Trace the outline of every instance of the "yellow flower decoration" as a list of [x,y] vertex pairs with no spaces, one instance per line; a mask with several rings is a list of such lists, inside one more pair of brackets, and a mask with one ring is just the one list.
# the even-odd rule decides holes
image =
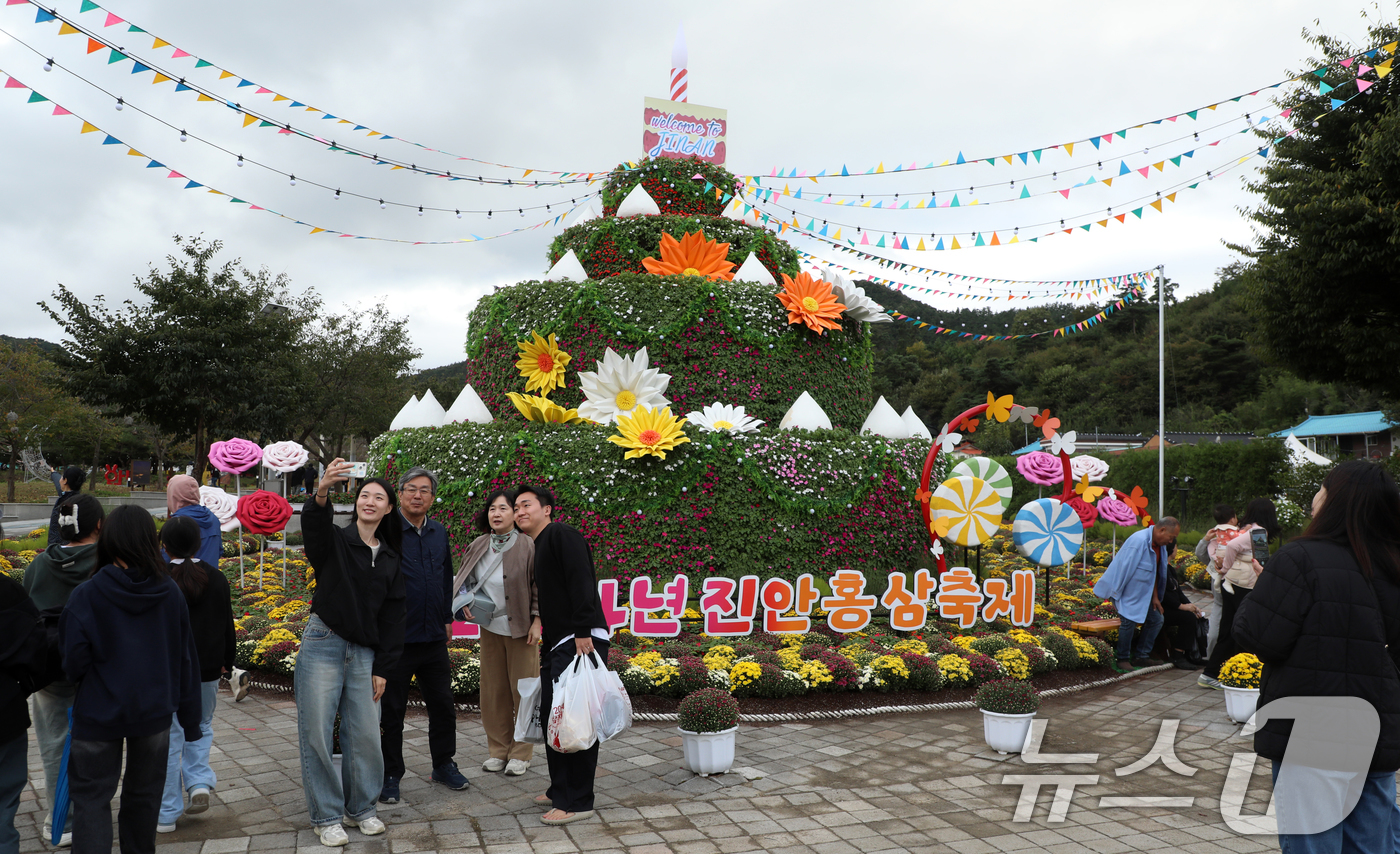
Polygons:
[[704,278],[731,281],[736,264],[726,261],[730,244],[705,239],[703,231],[686,234],[679,242],[668,233],[663,233],[659,247],[661,260],[648,256],[642,262],[647,271],[655,275],[666,275],[699,276]]
[[528,421],[571,424],[576,423],[587,423],[587,419],[582,418],[576,409],[567,409],[543,396],[525,395],[510,391],[507,396],[520,412]]
[[1014,404],[1013,395],[1005,395],[999,398],[989,391],[987,395],[987,405],[986,416],[995,418],[998,422],[1006,422],[1010,416],[1010,407]]
[[558,348],[556,337],[553,333],[546,340],[532,330],[533,341],[518,342],[520,357],[515,366],[526,379],[526,392],[540,391],[545,397],[553,390],[564,386],[564,371],[571,360],[571,356]]
[[1219,679],[1222,684],[1232,687],[1241,688],[1259,688],[1262,676],[1262,663],[1254,654],[1240,653],[1227,660],[1220,670]]
[[618,415],[618,428],[621,434],[608,437],[609,441],[628,449],[625,459],[651,455],[664,460],[667,452],[673,450],[679,445],[691,441],[681,430],[687,419],[674,417],[668,407],[659,410],[638,406],[631,415]]
[[1008,675],[1017,680],[1025,680],[1031,676],[1029,659],[1023,652],[1014,648],[1007,648],[995,652],[992,657],[1001,664]]
[[841,325],[841,314],[847,307],[838,301],[830,284],[820,279],[813,280],[806,272],[800,272],[795,280],[783,273],[783,288],[775,295],[788,311],[789,324],[801,323],[819,334],[825,329],[839,329]]

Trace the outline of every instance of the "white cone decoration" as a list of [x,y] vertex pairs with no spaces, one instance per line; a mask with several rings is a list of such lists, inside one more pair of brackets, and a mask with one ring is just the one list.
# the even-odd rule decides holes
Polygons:
[[638,183],[622,202],[616,212],[616,217],[627,217],[641,215],[659,215],[661,211],[656,203],[643,187],[642,183]]
[[911,438],[918,438],[931,441],[933,437],[930,430],[914,412],[911,405],[901,414],[901,420],[905,423],[908,433]]
[[570,248],[550,269],[543,278],[548,281],[570,281],[581,282],[586,280],[590,277],[582,266],[574,251]]
[[445,414],[444,423],[462,422],[477,423],[489,423],[493,421],[493,417],[473,388],[468,383]]
[[757,282],[773,287],[777,287],[777,282],[767,268],[759,260],[754,253],[750,252],[745,260],[735,273],[732,280],[737,281]]
[[400,410],[392,420],[389,428],[391,431],[405,428],[407,419],[413,414],[417,407],[418,399],[416,395],[411,395],[410,399]]
[[809,393],[804,391],[784,415],[779,424],[779,429],[832,429],[832,424],[826,413]]
[[416,411],[420,423],[415,426],[426,427],[439,427],[444,424],[446,412],[436,399],[431,389],[428,389],[420,400]]
[[881,395],[862,425],[861,434],[870,433],[888,438],[897,439],[910,438],[908,427],[900,416]]
[[599,214],[597,210],[594,202],[591,200],[577,210],[571,219],[567,223],[566,228],[581,224],[590,220],[599,218]]

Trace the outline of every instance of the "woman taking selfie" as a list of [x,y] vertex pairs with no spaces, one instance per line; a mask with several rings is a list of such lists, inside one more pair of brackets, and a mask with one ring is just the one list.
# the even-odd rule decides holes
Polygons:
[[[306,556],[314,571],[316,587],[295,670],[295,686],[303,788],[313,827],[324,846],[339,847],[349,843],[342,823],[371,836],[385,832],[385,824],[377,818],[377,801],[383,776],[378,707],[388,675],[402,652],[405,620],[405,585],[400,569],[402,526],[395,490],[385,479],[364,480],[355,496],[353,522],[344,528],[335,525],[327,490],[334,484],[346,482],[352,465],[338,458],[328,466],[316,493],[304,505],[301,516]],[[332,760],[336,714],[340,715],[339,740],[343,757],[341,774],[336,772]]]
[[480,693],[481,715],[490,755],[481,768],[518,777],[529,768],[534,745],[514,741],[515,722],[520,699],[518,679],[539,676],[539,643],[541,628],[533,571],[534,541],[515,530],[514,495],[506,490],[492,491],[476,518],[477,527],[484,532],[466,548],[454,586],[454,595],[467,599],[462,616],[482,627],[480,639]]

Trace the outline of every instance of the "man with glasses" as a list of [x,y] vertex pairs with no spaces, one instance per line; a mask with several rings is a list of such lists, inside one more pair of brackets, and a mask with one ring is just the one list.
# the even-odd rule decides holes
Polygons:
[[446,647],[451,635],[451,587],[455,575],[447,532],[442,524],[426,517],[435,500],[437,481],[434,472],[415,466],[399,479],[400,513],[403,519],[402,571],[406,584],[406,622],[402,657],[389,677],[381,703],[381,741],[385,774],[379,801],[390,805],[400,802],[400,782],[405,770],[402,748],[404,717],[410,680],[415,677],[428,713],[429,749],[433,766],[430,780],[458,791],[470,785],[453,760],[456,749],[456,716],[451,687],[451,668]]

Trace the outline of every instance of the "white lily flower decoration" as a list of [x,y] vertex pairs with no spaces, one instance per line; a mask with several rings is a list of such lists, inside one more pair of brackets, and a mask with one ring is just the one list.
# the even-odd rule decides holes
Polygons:
[[1057,433],[1051,438],[1050,447],[1050,453],[1058,457],[1062,453],[1072,455],[1076,452],[1077,433],[1072,430],[1061,433]]
[[740,433],[756,431],[763,422],[745,414],[744,407],[725,404],[717,402],[696,411],[687,413],[686,417],[690,423],[710,432],[723,432]]
[[671,377],[657,369],[648,368],[648,353],[644,346],[631,357],[622,357],[611,348],[607,348],[603,360],[596,363],[598,372],[580,371],[579,376],[580,387],[588,399],[577,408],[580,416],[599,423],[615,422],[619,415],[629,415],[639,406],[657,409],[667,406],[672,402],[664,394]]
[[833,290],[839,302],[846,306],[845,314],[855,319],[871,323],[893,322],[893,318],[879,305],[867,296],[862,288],[854,284],[843,276],[836,274],[832,283]]
[[945,424],[942,431],[936,439],[942,452],[946,454],[951,454],[962,440],[962,434],[950,431],[950,425]]

